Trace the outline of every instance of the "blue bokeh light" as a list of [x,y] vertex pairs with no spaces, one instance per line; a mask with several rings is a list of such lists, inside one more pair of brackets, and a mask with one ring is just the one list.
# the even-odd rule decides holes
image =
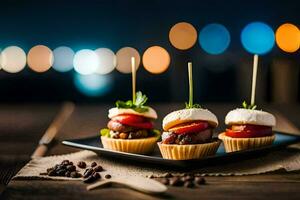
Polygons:
[[75,54],[73,50],[71,48],[64,46],[60,46],[62,47],[57,47],[53,52],[54,58],[54,62],[52,67],[57,71],[60,72],[65,72],[70,71],[73,67],[73,59]]
[[242,30],[241,36],[241,40],[242,44],[247,51],[253,54],[257,54],[260,55],[268,53],[273,47],[275,43],[275,39],[274,32],[271,27],[264,23],[260,22],[253,22],[249,24]]
[[102,96],[108,93],[112,88],[113,80],[112,82],[112,77],[109,75],[101,75],[97,74],[83,75],[75,72],[74,81],[75,86],[79,92],[87,96],[94,97]]
[[230,43],[230,34],[226,27],[220,24],[216,23],[206,25],[200,32],[199,35],[199,43],[203,50],[210,54],[216,55],[219,54],[223,53],[228,47]]

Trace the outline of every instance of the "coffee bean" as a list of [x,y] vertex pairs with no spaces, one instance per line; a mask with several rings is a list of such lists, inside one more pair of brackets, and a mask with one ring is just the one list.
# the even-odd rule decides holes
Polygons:
[[61,163],[61,165],[69,165],[69,160],[63,160]]
[[80,174],[75,171],[74,171],[70,173],[70,176],[73,178],[77,178],[81,176]]
[[178,177],[174,177],[170,179],[170,185],[175,186],[182,186],[183,185],[183,181],[181,181]]
[[93,168],[90,168],[84,172],[84,178],[86,178],[93,174],[95,172]]
[[111,175],[110,174],[106,174],[105,177],[105,179],[110,179],[111,177]]
[[68,170],[65,174],[66,177],[70,177],[71,176],[71,172],[69,171]]
[[40,173],[40,175],[48,175],[48,173]]
[[72,163],[70,160],[69,165],[73,165],[73,161]]
[[194,187],[194,183],[191,181],[186,181],[184,184],[185,187],[190,188]]
[[95,177],[92,175],[91,175],[87,177],[82,181],[85,183],[91,183],[95,181]]
[[55,170],[57,171],[66,169],[66,166],[62,165],[60,165],[56,167]]
[[97,166],[97,163],[96,162],[92,162],[91,165],[91,167],[93,167]]
[[196,177],[195,179],[195,183],[200,184],[198,185],[202,185],[206,183],[206,180],[202,177]]
[[99,173],[95,172],[93,175],[93,176],[96,180],[101,178],[101,175]]
[[173,177],[174,176],[170,173],[165,173],[161,176],[167,178]]
[[76,170],[76,166],[72,165],[68,165],[67,164],[66,169],[71,172]]
[[99,165],[95,167],[94,170],[95,172],[99,172],[103,171],[103,170],[102,166]]
[[83,161],[79,161],[77,164],[77,166],[80,168],[84,168],[82,169],[86,168],[86,163]]
[[56,172],[53,168],[53,170],[51,170],[48,172],[48,176],[56,176]]
[[59,170],[56,172],[58,176],[64,176],[66,172],[66,170],[62,169],[60,170]]

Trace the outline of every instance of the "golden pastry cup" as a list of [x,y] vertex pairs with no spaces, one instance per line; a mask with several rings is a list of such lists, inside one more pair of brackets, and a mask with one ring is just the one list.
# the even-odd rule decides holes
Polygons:
[[225,135],[225,132],[224,132],[220,134],[219,134],[218,138],[223,141],[223,142],[225,149],[226,152],[231,152],[257,148],[271,145],[275,139],[275,134],[274,134],[270,136],[261,137],[251,138],[233,138]]
[[160,141],[158,144],[160,151],[164,159],[181,160],[200,159],[209,156],[213,155],[216,153],[219,146],[221,142],[220,140],[217,140],[210,143],[198,144],[187,145],[167,144],[162,144]]
[[101,140],[104,148],[108,149],[130,153],[141,154],[147,154],[152,152],[158,139],[158,137],[153,137],[137,139],[115,139],[103,136],[101,136]]

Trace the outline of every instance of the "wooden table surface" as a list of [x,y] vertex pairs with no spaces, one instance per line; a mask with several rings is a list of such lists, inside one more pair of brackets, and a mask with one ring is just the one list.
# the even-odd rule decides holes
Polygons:
[[[29,181],[17,180],[11,181],[1,196],[2,199],[201,199],[222,199],[226,198],[235,199],[300,199],[300,172],[294,172],[290,173],[282,172],[267,173],[269,174],[247,176],[215,177],[206,177],[207,184],[197,188],[193,189],[170,187],[166,195],[162,196],[151,196],[127,189],[123,188],[105,188],[87,192],[85,184],[75,181],[41,181],[33,180]],[[61,105],[0,105],[0,169],[7,168],[16,171],[30,159],[30,155],[34,151],[39,139],[60,110]],[[59,131],[57,138],[60,140],[71,138],[85,137],[95,135],[101,127],[105,126],[107,122],[107,110],[110,105],[76,105],[75,111]],[[300,127],[300,105],[266,105],[265,109],[270,111],[276,114],[278,122],[278,129],[288,132],[300,132],[296,127]],[[227,111],[235,107],[233,105],[223,104],[209,104],[205,106],[215,113],[219,117],[220,125],[219,130],[224,129],[223,120]],[[180,104],[156,104],[155,107],[160,117],[157,122],[157,126],[160,126],[161,118],[170,111],[180,108]],[[64,146],[57,142],[48,153],[48,155],[61,154],[78,151],[77,149]]]

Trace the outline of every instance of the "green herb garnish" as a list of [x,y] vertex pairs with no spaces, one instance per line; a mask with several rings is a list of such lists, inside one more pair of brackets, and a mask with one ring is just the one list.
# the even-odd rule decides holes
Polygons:
[[194,104],[190,105],[189,103],[185,102],[185,107],[186,109],[197,108],[202,108],[200,104]]
[[136,94],[135,102],[134,102],[131,100],[125,101],[127,102],[118,100],[116,103],[116,107],[119,108],[126,108],[135,110],[135,111],[140,113],[147,112],[149,109],[149,107],[145,105],[148,99],[148,97],[140,91],[139,90]]
[[101,136],[110,137],[110,130],[106,128],[100,130],[100,134]]
[[243,108],[253,110],[254,110],[258,107],[254,104],[252,104],[248,105],[246,101],[242,101],[244,102],[242,104]]

